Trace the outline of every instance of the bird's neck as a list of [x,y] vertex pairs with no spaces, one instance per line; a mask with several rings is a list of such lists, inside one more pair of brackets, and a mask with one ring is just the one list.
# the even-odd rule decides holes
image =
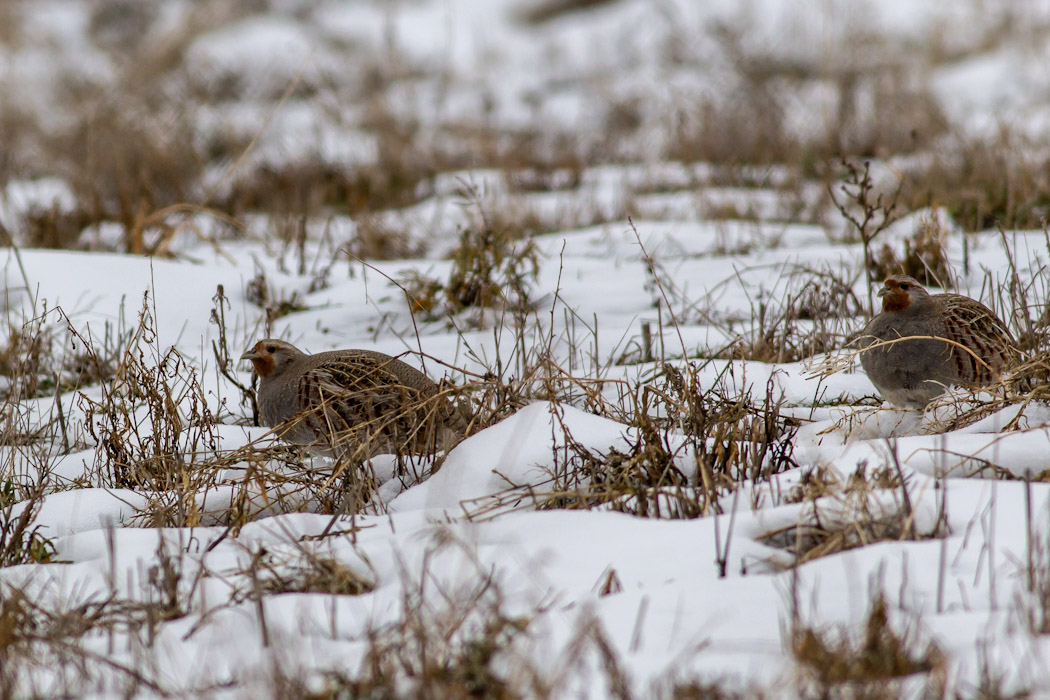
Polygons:
[[906,299],[901,299],[894,297],[888,297],[884,300],[883,311],[888,313],[892,313],[909,316],[917,314],[927,309],[932,302],[929,296],[916,300]]
[[260,357],[262,358],[253,359],[252,362],[256,374],[262,379],[272,378],[272,377],[277,371],[277,365],[271,357]]

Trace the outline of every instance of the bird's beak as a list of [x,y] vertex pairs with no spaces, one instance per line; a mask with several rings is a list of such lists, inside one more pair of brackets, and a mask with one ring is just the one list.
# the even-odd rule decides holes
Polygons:
[[887,287],[883,287],[877,292],[876,296],[880,298],[887,296],[891,290]]
[[248,350],[241,356],[240,360],[255,360],[261,357],[256,351],[254,347]]

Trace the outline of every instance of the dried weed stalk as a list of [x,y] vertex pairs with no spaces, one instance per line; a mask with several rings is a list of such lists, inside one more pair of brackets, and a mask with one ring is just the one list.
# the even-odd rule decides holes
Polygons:
[[865,160],[862,167],[855,162],[843,159],[842,164],[846,171],[846,177],[840,187],[842,199],[836,197],[834,189],[829,185],[828,192],[834,205],[844,219],[850,223],[862,243],[868,291],[868,308],[869,316],[874,316],[871,272],[874,268],[872,246],[875,238],[896,220],[897,201],[900,193],[900,187],[888,198],[882,193],[876,193],[876,186],[870,175],[870,162]]
[[158,494],[172,511],[172,518],[166,522],[187,525],[199,524],[197,494],[205,492],[214,475],[195,466],[196,455],[214,454],[218,447],[215,420],[193,366],[173,348],[163,352],[157,344],[154,315],[146,295],[134,338],[124,354],[114,380],[103,388],[102,397],[96,401],[81,393],[79,403],[85,414],[85,428],[97,444],[94,469],[99,483],[116,488],[129,488]]
[[721,322],[727,332],[738,337],[728,348],[712,353],[713,357],[774,363],[798,362],[839,349],[848,341],[856,315],[860,313],[862,305],[852,290],[852,281],[832,269],[793,268],[776,281],[778,285],[783,280],[788,287],[782,292],[760,293],[757,298],[748,297],[751,307],[747,330],[735,331],[733,323]]

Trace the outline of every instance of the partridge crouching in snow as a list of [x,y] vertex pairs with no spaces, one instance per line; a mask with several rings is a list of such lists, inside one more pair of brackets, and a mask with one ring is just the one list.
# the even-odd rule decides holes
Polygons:
[[[1020,355],[1004,323],[982,303],[965,296],[947,293],[931,295],[913,278],[902,275],[888,277],[877,295],[883,299],[882,312],[869,322],[859,338],[862,346],[861,363],[869,378],[883,397],[898,406],[923,407],[952,385],[973,388],[995,383]],[[914,336],[922,337],[889,342]]]
[[424,374],[404,362],[379,352],[364,350],[340,350],[309,355],[286,342],[274,339],[263,339],[245,352],[241,359],[250,360],[259,379],[257,397],[261,421],[288,442],[305,446],[317,455],[365,459],[381,453],[431,455],[440,450],[446,451],[462,438],[468,421],[459,408],[441,392],[438,385]]

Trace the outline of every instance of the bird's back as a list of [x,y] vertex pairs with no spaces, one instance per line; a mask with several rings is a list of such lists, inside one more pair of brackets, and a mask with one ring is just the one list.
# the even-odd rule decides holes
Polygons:
[[951,352],[959,383],[974,386],[986,385],[996,380],[1015,358],[1018,353],[1016,344],[1005,325],[989,308],[980,302],[962,295],[947,293],[930,296],[941,312],[945,329],[945,338],[963,346],[953,345]]
[[352,448],[364,456],[385,452],[426,453],[444,449],[463,436],[468,421],[451,400],[441,394],[440,386],[423,373],[402,361],[382,353],[366,350],[341,350],[321,353],[304,358],[295,390],[295,404],[302,421],[289,436],[297,442],[314,444],[320,452],[333,453]]
[[398,386],[423,395],[432,396],[438,392],[438,385],[423,373],[403,361],[380,352],[354,349],[324,352],[312,355],[305,359],[303,366],[307,371],[317,369],[330,373],[334,379],[345,385],[362,388]]

